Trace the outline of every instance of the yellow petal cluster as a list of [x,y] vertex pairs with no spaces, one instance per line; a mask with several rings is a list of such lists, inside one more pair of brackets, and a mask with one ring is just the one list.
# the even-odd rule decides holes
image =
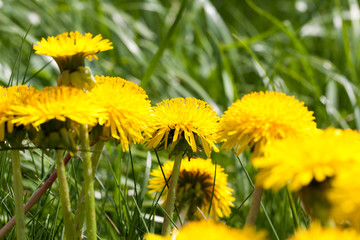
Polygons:
[[[213,164],[211,159],[205,159],[197,158],[189,160],[188,158],[183,158],[179,174],[179,178],[176,190],[177,202],[179,208],[182,204],[190,201],[190,204],[198,204],[195,208],[195,214],[202,219],[202,216],[200,212],[196,210],[197,206],[205,214],[207,215],[213,190],[215,169],[215,165]],[[233,206],[233,201],[236,199],[232,196],[233,190],[227,186],[228,184],[227,179],[227,175],[224,170],[220,165],[216,165],[216,177],[212,203],[211,210],[211,216],[216,217],[225,217],[229,216],[231,212],[230,207]],[[165,184],[165,180],[159,166],[158,169],[152,171],[150,175],[154,178],[149,179],[149,185],[150,193],[157,192],[161,192],[164,188],[162,199],[165,200],[169,191],[166,187],[164,190]],[[168,161],[161,167],[167,180],[170,176],[171,175],[174,163],[173,161]],[[192,199],[186,199],[190,197]],[[202,199],[198,199],[199,196]]]
[[340,240],[338,239],[345,240],[360,240],[360,236],[355,230],[351,229],[328,228],[323,228],[319,223],[316,222],[311,225],[310,229],[301,231],[296,234],[288,239],[289,240]]
[[145,237],[146,240],[205,240],[217,240],[221,239],[232,240],[266,240],[266,233],[262,231],[258,232],[252,227],[248,226],[240,230],[238,229],[231,228],[221,223],[217,223],[211,220],[204,220],[199,222],[190,222],[179,230],[179,232],[175,234],[171,237],[163,237],[152,234],[146,234]]
[[360,162],[360,136],[359,132],[352,130],[344,130],[329,128],[325,130],[319,130],[311,136],[305,137],[291,138],[275,141],[265,147],[264,156],[253,159],[253,166],[260,168],[256,178],[256,184],[268,189],[278,190],[288,184],[290,190],[296,191],[307,185],[312,181],[321,182],[336,175],[344,167]]
[[124,90],[128,90],[139,94],[146,95],[146,94],[145,90],[135,83],[132,82],[124,79],[120,77],[101,76],[95,75],[95,78],[96,82],[98,85],[103,84],[107,84],[107,86],[114,88],[118,88],[120,87],[124,89]]
[[298,136],[308,134],[309,130],[313,130],[317,127],[314,121],[313,112],[309,111],[304,105],[304,103],[299,101],[292,97],[280,92],[253,92],[244,96],[239,100],[234,103],[228,109],[221,118],[220,124],[219,141],[225,141],[223,147],[228,151],[235,147],[236,153],[240,154],[247,146],[251,147],[255,147],[255,152],[258,152],[265,144],[274,140],[292,136]]
[[26,125],[30,124],[36,128],[41,124],[53,119],[56,119],[62,121],[69,119],[81,124],[95,125],[100,115],[101,110],[86,93],[82,90],[75,88],[61,86],[59,87],[48,87],[40,91],[36,91],[31,95],[27,97],[23,104],[17,105],[11,107],[11,113],[17,117],[12,120],[12,122],[17,125]]
[[35,53],[37,54],[50,56],[54,58],[60,58],[78,55],[78,54],[91,61],[93,58],[97,60],[96,54],[102,51],[113,49],[112,44],[108,39],[102,39],[101,33],[93,37],[92,33],[86,33],[83,35],[77,31],[75,32],[65,32],[56,36],[50,36],[46,39],[44,38],[34,46]]
[[331,181],[331,187],[327,193],[327,197],[331,204],[331,217],[335,220],[340,224],[350,222],[351,226],[359,230],[360,230],[360,194],[359,196],[360,188],[360,182],[358,181],[360,174],[360,161],[355,164],[351,164],[345,169],[339,172],[335,178]]
[[94,37],[91,33],[86,33],[83,35],[77,31],[75,32],[66,32],[54,37],[55,36],[51,36],[46,39],[44,38],[34,46],[35,54],[46,55],[51,56],[56,62],[58,64],[59,68],[62,73],[68,70],[72,72],[77,70],[77,68],[85,65],[84,61],[86,57],[90,61],[93,59],[97,59],[96,54],[100,52],[112,49],[111,42],[107,39],[102,39],[102,36],[99,34]]
[[0,87],[0,141],[3,141],[5,136],[5,125],[6,121],[7,123],[8,132],[12,132],[13,125],[11,121],[14,117],[14,115],[11,110],[14,106],[21,105],[34,91],[34,89],[25,85],[16,85],[18,86],[13,86],[5,88],[4,87]]
[[107,138],[110,136],[121,141],[123,151],[129,150],[128,149],[130,142],[139,143],[144,140],[144,135],[149,136],[153,129],[150,127],[153,126],[152,109],[150,102],[144,90],[134,83],[131,82],[118,77],[95,76],[97,84],[90,92],[92,98],[96,105],[103,109],[102,113],[98,121],[100,125],[104,126],[103,137]]
[[154,127],[155,131],[152,133],[152,137],[147,139],[147,144],[148,148],[157,148],[159,144],[164,140],[165,150],[168,144],[171,144],[171,151],[182,138],[185,139],[193,152],[197,152],[197,144],[201,140],[201,144],[207,156],[209,157],[212,149],[218,151],[214,143],[216,139],[216,133],[218,129],[218,125],[219,117],[216,116],[216,112],[206,102],[193,98],[175,98],[165,100],[159,103],[154,107],[155,123]]

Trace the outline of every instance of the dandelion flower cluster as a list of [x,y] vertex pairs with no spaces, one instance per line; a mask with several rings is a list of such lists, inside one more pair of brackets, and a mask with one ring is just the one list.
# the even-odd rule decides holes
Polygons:
[[221,128],[219,134],[219,141],[225,141],[223,147],[228,151],[235,147],[237,155],[243,152],[246,146],[254,147],[257,154],[266,143],[276,139],[281,139],[286,137],[304,135],[317,127],[314,121],[313,112],[309,111],[304,105],[304,103],[297,100],[293,97],[288,96],[283,93],[277,92],[253,92],[246,95],[229,107],[222,117],[220,122]]
[[216,135],[219,119],[212,107],[205,102],[194,98],[175,98],[162,101],[154,107],[155,123],[155,130],[152,134],[152,137],[147,139],[147,144],[148,148],[158,148],[163,146],[166,149],[168,145],[171,145],[170,153],[181,140],[186,140],[186,148],[188,153],[191,152],[196,153],[199,147],[203,148],[207,156],[209,157],[212,149],[219,151],[215,145]]
[[190,222],[179,230],[179,232],[175,234],[171,237],[163,237],[152,234],[146,234],[145,237],[146,240],[201,240],[216,240],[224,238],[228,240],[266,240],[266,233],[262,231],[256,232],[254,228],[248,226],[240,230],[238,229],[231,228],[223,224],[215,222],[211,220],[204,220],[199,222]]
[[91,97],[96,104],[103,109],[102,114],[99,119],[99,124],[103,126],[102,138],[106,141],[110,136],[121,141],[123,151],[128,150],[128,147],[131,142],[138,143],[142,142],[144,139],[144,135],[149,137],[152,130],[151,126],[153,125],[152,110],[150,102],[144,90],[135,84],[131,82],[118,77],[94,76],[98,84],[90,91]]
[[303,187],[309,185],[312,181],[321,182],[336,175],[344,166],[348,166],[360,161],[360,135],[357,131],[349,130],[343,130],[330,128],[323,131],[321,130],[308,137],[291,138],[275,141],[270,145],[266,146],[263,157],[253,159],[253,166],[260,168],[256,178],[256,183],[267,189],[272,189],[277,190],[288,184],[290,190],[298,191]]
[[[179,175],[179,179],[177,184],[176,203],[179,209],[189,207],[187,219],[196,218],[201,219],[203,215],[196,209],[199,208],[203,213],[207,214],[209,208],[212,195],[213,193],[213,197],[211,209],[211,215],[216,218],[219,217],[229,216],[231,212],[230,207],[233,206],[234,197],[232,195],[233,190],[228,187],[227,176],[222,167],[216,164],[216,172],[215,187],[214,183],[215,166],[210,159],[205,159],[197,158],[190,161],[186,157],[182,162]],[[157,169],[152,171],[150,175],[153,177],[149,182],[150,193],[155,192],[161,192],[165,186],[165,180],[160,167]],[[168,161],[163,165],[162,169],[166,178],[168,180],[171,175],[174,163],[173,161]],[[165,188],[161,199],[166,199],[169,190]],[[213,185],[214,187],[214,194],[213,191]]]

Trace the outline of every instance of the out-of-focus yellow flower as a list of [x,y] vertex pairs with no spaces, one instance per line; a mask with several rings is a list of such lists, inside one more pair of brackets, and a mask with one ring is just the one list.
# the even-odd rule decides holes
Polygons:
[[94,37],[91,33],[86,33],[83,35],[77,31],[75,32],[66,32],[56,36],[51,36],[46,39],[44,38],[34,46],[35,53],[42,55],[47,55],[53,58],[57,63],[62,73],[65,70],[76,70],[80,66],[84,66],[84,59],[86,58],[91,61],[93,59],[97,59],[96,54],[102,51],[109,50],[113,48],[110,41],[106,39],[102,39],[102,36],[99,34]]
[[340,240],[338,239],[345,240],[359,240],[360,236],[355,230],[351,229],[328,228],[323,228],[320,224],[315,222],[311,225],[310,229],[298,232],[293,236],[287,239],[290,240]]
[[152,109],[151,104],[144,90],[136,84],[118,77],[95,76],[97,84],[90,92],[92,98],[94,102],[103,109],[102,114],[98,121],[103,128],[101,135],[104,141],[112,137],[121,141],[123,151],[127,151],[131,142],[138,143],[142,142],[144,140],[144,136],[151,136],[153,123]]
[[[233,206],[233,202],[235,199],[232,195],[233,190],[228,187],[227,176],[222,167],[218,165],[216,167],[216,174],[215,187],[214,183],[215,166],[210,159],[206,159],[197,158],[189,160],[188,158],[183,158],[181,166],[176,191],[176,204],[180,212],[184,209],[188,209],[186,219],[190,220],[194,218],[201,219],[203,218],[202,214],[196,209],[198,208],[205,214],[207,215],[212,195],[213,193],[213,196],[210,215],[215,218],[229,216],[231,212],[230,207]],[[150,175],[154,177],[149,180],[149,185],[150,193],[156,192],[160,192],[164,189],[162,197],[163,201],[167,198],[168,190],[165,186],[165,180],[162,172],[160,168],[152,171]],[[166,179],[169,179],[172,172],[174,161],[167,161],[162,168]]]
[[262,231],[257,232],[253,227],[247,226],[241,230],[229,227],[223,224],[215,222],[211,220],[204,220],[199,222],[190,222],[179,230],[179,231],[171,236],[162,237],[152,234],[145,234],[145,239],[148,240],[218,240],[224,238],[227,240],[266,240],[266,233]]
[[297,100],[293,97],[288,96],[283,93],[277,92],[253,92],[246,95],[231,105],[221,118],[220,125],[220,130],[218,136],[219,140],[225,142],[222,147],[228,151],[235,147],[236,153],[239,154],[244,151],[247,146],[254,149],[254,155],[258,156],[264,146],[268,143],[276,139],[280,139],[293,136],[307,135],[309,131],[316,129],[316,124],[314,121],[313,112],[309,111],[304,105],[304,103]]
[[173,99],[168,99],[158,103],[154,110],[155,120],[154,131],[151,138],[147,138],[147,144],[148,148],[159,148],[163,147],[166,149],[171,144],[170,153],[175,149],[178,153],[176,154],[182,154],[185,150],[190,157],[199,150],[197,149],[202,147],[209,158],[212,149],[217,152],[218,150],[214,143],[218,126],[219,119],[212,107],[205,102],[194,98],[175,98]]
[[309,184],[313,181],[317,182],[321,182],[336,175],[344,167],[360,162],[360,133],[352,130],[343,130],[330,128],[323,131],[320,130],[309,137],[289,138],[272,142],[272,144],[266,146],[263,157],[254,158],[252,162],[254,166],[260,168],[256,178],[256,184],[268,189],[278,190],[288,184],[290,190],[296,191]]
[[11,112],[11,108],[15,107],[22,104],[27,98],[33,94],[34,89],[25,85],[20,85],[16,86],[12,86],[7,88],[0,87],[0,141],[3,141],[5,137],[5,123],[7,126],[7,131],[12,134],[13,128],[13,124],[11,120],[14,118],[14,114]]
[[354,164],[349,164],[348,168],[344,170],[339,172],[335,178],[331,182],[331,187],[328,192],[327,195],[331,205],[331,211],[330,215],[334,220],[340,224],[347,224],[347,221],[349,221],[351,226],[360,231],[360,194],[359,196],[360,188],[360,184],[358,180],[360,175],[360,162],[358,162]]

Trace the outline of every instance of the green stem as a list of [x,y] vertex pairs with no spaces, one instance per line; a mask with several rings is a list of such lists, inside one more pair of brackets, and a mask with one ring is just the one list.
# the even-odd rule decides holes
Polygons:
[[[85,212],[86,214],[85,207],[85,203],[84,205],[85,199],[85,190],[83,187],[79,199],[75,216],[75,222],[76,238],[79,239],[81,235],[81,230],[83,226],[85,219]],[[92,164],[92,168],[93,176],[94,177],[100,158],[105,142],[100,140],[94,145],[92,152],[91,160]]]
[[292,196],[288,189],[288,187],[286,187],[286,190],[290,204],[291,209],[294,223],[296,231],[300,229],[300,225],[299,220],[298,218],[296,209],[294,201]]
[[259,187],[255,187],[253,194],[253,196],[248,214],[246,220],[246,225],[255,225],[255,224],[258,214],[260,207],[263,190],[263,188]]
[[59,185],[60,197],[61,203],[64,222],[65,228],[65,233],[67,240],[75,239],[74,238],[74,227],[71,209],[69,190],[66,178],[66,172],[64,163],[63,158],[63,150],[56,150],[56,160],[57,170]]
[[85,194],[85,199],[86,219],[87,239],[92,240],[97,240],[96,217],[95,207],[94,188],[94,178],[91,159],[90,154],[90,149],[89,140],[88,129],[87,125],[80,125],[80,132],[81,144],[83,160],[83,173],[84,183],[83,187]]
[[[272,222],[269,216],[265,207],[261,201],[260,204],[260,205],[264,213],[267,220],[274,235],[277,240],[281,240],[280,239]],[[244,165],[240,159],[239,156],[236,155],[236,157],[238,160],[241,166],[244,171],[247,178],[253,188],[255,188],[255,186],[251,178]]]
[[13,176],[13,185],[15,205],[16,227],[16,233],[17,239],[26,239],[25,226],[24,206],[23,201],[23,191],[22,178],[20,162],[20,155],[19,150],[12,150],[11,153],[12,160]]
[[[246,225],[255,225],[256,220],[258,215],[261,203],[262,196],[263,192],[263,189],[264,188],[255,186],[253,193],[253,196],[248,214],[246,218]],[[252,155],[252,158],[255,158],[261,155],[261,151],[259,149],[260,145],[256,145],[255,148],[255,149]]]
[[171,223],[170,218],[172,219],[173,218],[174,206],[176,194],[176,189],[178,181],[181,164],[182,156],[181,154],[177,154],[176,156],[175,154],[175,160],[171,177],[166,201],[165,210],[168,213],[169,217],[164,216],[164,222],[162,228],[162,235],[166,236],[170,235],[171,229]]

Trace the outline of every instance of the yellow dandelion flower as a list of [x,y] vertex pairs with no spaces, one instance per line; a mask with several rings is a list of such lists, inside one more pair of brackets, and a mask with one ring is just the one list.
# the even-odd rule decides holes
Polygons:
[[16,116],[12,121],[16,125],[31,125],[36,128],[40,125],[54,119],[64,122],[68,119],[80,124],[84,124],[95,125],[102,109],[94,103],[87,93],[79,89],[62,86],[60,87],[48,87],[41,91],[37,91],[26,99],[23,104],[11,107],[11,113]]
[[[218,165],[216,167],[216,178],[215,182],[214,193],[213,192],[213,187],[215,170],[215,166],[210,159],[206,159],[197,158],[190,161],[186,157],[182,162],[179,174],[179,178],[176,190],[176,204],[179,210],[189,208],[186,220],[194,218],[201,219],[203,218],[201,214],[196,208],[200,208],[203,213],[207,215],[210,204],[212,193],[213,197],[210,215],[216,218],[229,216],[231,212],[230,207],[233,206],[234,197],[232,196],[233,190],[228,187],[227,176],[222,167]],[[164,189],[162,197],[163,201],[167,198],[168,190],[166,187],[164,190],[165,182],[160,166],[158,169],[152,171],[150,175],[154,177],[149,180],[149,185],[150,193],[156,192],[160,192]],[[174,163],[173,161],[169,161],[164,164],[162,168],[166,178],[168,180],[171,175]]]
[[171,144],[170,153],[174,150],[177,145],[182,146],[180,150],[182,155],[185,149],[190,157],[192,153],[196,153],[199,147],[203,148],[209,158],[212,149],[217,152],[218,150],[214,143],[218,126],[219,117],[216,116],[216,112],[206,102],[193,98],[175,98],[165,100],[159,103],[154,107],[155,123],[155,130],[152,135],[152,137],[147,139],[147,145],[149,149],[163,147],[167,148],[167,146]]
[[17,85],[19,86],[14,86],[6,88],[2,87],[0,87],[0,141],[3,141],[5,137],[5,124],[7,124],[7,130],[10,134],[11,133],[13,129],[13,125],[11,121],[14,117],[14,114],[11,113],[10,109],[15,106],[22,104],[34,91],[34,89],[25,85]]
[[340,224],[346,223],[348,220],[353,228],[354,227],[360,230],[360,194],[359,196],[360,188],[360,184],[358,178],[360,175],[360,161],[355,164],[349,165],[347,168],[339,172],[335,178],[331,182],[331,187],[328,192],[327,196],[331,204],[331,211],[330,216]]
[[102,36],[99,34],[94,37],[91,33],[86,33],[83,35],[77,31],[75,32],[66,32],[54,37],[55,36],[51,36],[46,39],[44,38],[34,46],[35,54],[46,55],[51,56],[57,63],[62,73],[64,69],[65,70],[73,70],[80,66],[84,66],[84,59],[86,58],[91,61],[93,59],[97,59],[96,54],[102,51],[109,50],[113,48],[110,41],[106,39],[102,39]]
[[316,222],[311,225],[310,229],[298,232],[293,236],[287,239],[290,240],[339,240],[337,239],[346,240],[360,240],[360,236],[355,230],[351,229],[328,228],[323,228],[319,223]]
[[108,84],[106,85],[112,88],[116,88],[121,87],[126,89],[124,90],[130,91],[130,90],[134,92],[135,93],[144,94],[142,95],[147,95],[145,91],[145,90],[135,83],[132,82],[124,79],[120,77],[116,77],[102,76],[95,75],[95,79],[98,85],[101,84]]
[[151,104],[145,92],[142,88],[131,82],[118,77],[112,77],[96,76],[95,78],[98,83],[90,92],[95,102],[104,109],[103,115],[99,119],[99,124],[103,126],[102,139],[107,140],[110,136],[121,141],[123,151],[127,151],[131,142],[138,143],[142,142],[144,140],[144,136],[149,136],[153,129],[151,127],[153,124],[152,111]]
[[153,234],[147,234],[144,236],[146,240],[209,240],[217,240],[222,238],[226,238],[228,240],[263,240],[267,239],[264,231],[257,232],[253,227],[247,226],[241,230],[229,227],[221,223],[217,223],[211,220],[205,220],[197,222],[190,222],[179,230],[178,232],[171,237],[170,236],[166,237],[157,236]]
[[148,233],[144,235],[144,239],[147,240],[173,240],[174,238],[173,239],[169,236],[165,236],[157,235],[149,233]]
[[313,112],[309,111],[304,105],[304,103],[297,100],[293,97],[288,96],[283,93],[277,92],[253,92],[246,95],[231,105],[221,118],[220,124],[219,141],[225,141],[222,147],[228,151],[235,147],[237,155],[243,152],[246,146],[255,147],[254,152],[256,156],[262,147],[267,143],[275,139],[281,139],[286,137],[304,135],[310,130],[316,129],[316,125],[314,121]]
[[298,191],[303,187],[308,185],[313,181],[320,183],[336,175],[340,168],[360,161],[360,136],[359,132],[351,130],[344,130],[329,128],[323,131],[319,131],[308,137],[291,138],[275,141],[272,144],[265,147],[264,156],[253,159],[253,166],[260,168],[256,178],[256,183],[267,189],[271,188],[277,190],[288,184],[290,190]]

